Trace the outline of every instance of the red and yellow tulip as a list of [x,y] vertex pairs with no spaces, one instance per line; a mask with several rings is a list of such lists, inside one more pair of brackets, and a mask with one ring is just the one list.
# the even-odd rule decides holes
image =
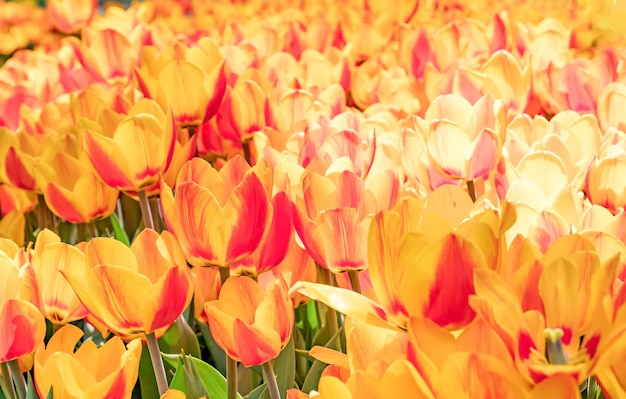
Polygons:
[[293,305],[288,295],[285,282],[279,278],[269,283],[265,290],[253,280],[248,277],[230,277],[223,285],[218,299],[205,303],[205,311],[211,332],[218,345],[232,358],[240,362],[247,367],[263,364],[277,357],[281,350],[290,339],[294,321]]
[[185,164],[179,174],[175,197],[168,185],[164,186],[161,201],[164,218],[169,228],[178,239],[188,261],[195,266],[216,266],[225,267],[253,253],[261,243],[271,216],[271,209],[265,186],[255,171],[239,156],[227,162],[219,172],[203,159],[195,158]]
[[51,389],[53,398],[63,398],[67,397],[78,398],[82,397],[97,398],[130,398],[137,379],[142,348],[140,339],[132,340],[125,346],[122,340],[118,337],[114,337],[106,342],[103,346],[99,347],[91,340],[84,340],[77,350],[76,347],[84,334],[79,328],[68,324],[57,331],[47,344],[40,343],[35,354],[34,375],[35,384],[40,397],[46,397]]
[[192,283],[183,254],[173,235],[167,231],[159,234],[151,229],[141,231],[129,249],[122,243],[111,238],[94,238],[85,246],[84,260],[80,260],[82,254],[78,254],[76,261],[64,264],[61,271],[93,318],[127,341],[137,338],[144,338],[146,334],[154,332],[158,335],[162,334],[180,315],[190,302],[193,291]]

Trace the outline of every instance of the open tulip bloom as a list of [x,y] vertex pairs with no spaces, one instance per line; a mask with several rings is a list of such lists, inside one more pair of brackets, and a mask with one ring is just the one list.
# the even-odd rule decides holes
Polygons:
[[471,0],[327,0],[305,1],[173,0],[143,1],[69,0],[23,1],[0,0],[0,399],[52,398],[375,399],[612,399],[626,397],[626,0],[501,1]]

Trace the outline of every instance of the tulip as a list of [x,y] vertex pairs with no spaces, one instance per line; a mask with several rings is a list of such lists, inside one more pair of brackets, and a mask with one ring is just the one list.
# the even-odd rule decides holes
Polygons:
[[274,280],[263,290],[258,283],[247,277],[231,277],[223,284],[218,300],[210,301],[205,304],[205,310],[211,332],[217,344],[233,359],[240,362],[247,367],[263,364],[277,357],[289,340],[294,322],[294,315],[292,303],[288,295],[286,283],[281,279]]
[[39,343],[44,338],[46,329],[44,319],[41,313],[36,307],[21,296],[20,287],[19,266],[17,261],[19,257],[19,251],[15,243],[7,239],[0,239],[0,328],[2,332],[0,340],[0,363],[7,362],[33,352]]
[[265,186],[255,172],[262,166],[252,168],[239,156],[226,163],[219,172],[202,159],[195,158],[185,164],[179,173],[175,197],[170,188],[164,183],[161,201],[165,221],[169,229],[177,238],[189,263],[195,266],[216,266],[225,267],[253,253],[261,243],[272,214]]
[[162,173],[164,173],[171,161],[175,145],[174,127],[170,113],[165,114],[157,103],[151,100],[143,99],[138,102],[129,110],[127,115],[108,114],[103,125],[85,121],[85,131],[84,146],[90,161],[104,182],[116,189],[133,194],[141,190],[146,189],[158,182]]
[[155,47],[145,47],[142,56],[142,68],[135,68],[135,75],[140,89],[145,97],[157,100],[163,107],[172,107],[175,123],[182,127],[196,127],[201,123],[207,121],[216,113],[226,89],[226,75],[225,65],[218,46],[211,39],[205,38],[198,41],[197,46],[189,48],[180,43],[174,45],[171,52],[167,52],[157,56]]
[[58,270],[72,263],[84,263],[84,256],[80,250],[70,245],[61,242],[59,237],[48,229],[45,229],[38,234],[34,249],[23,253],[28,262],[22,271],[23,281],[22,291],[24,296],[28,297],[30,301],[38,307],[46,318],[56,325],[61,325],[87,317],[88,311],[82,304],[69,284]]
[[437,169],[446,177],[468,181],[483,178],[490,173],[497,163],[503,141],[505,112],[501,102],[489,96],[481,97],[473,106],[462,97],[455,95],[445,95],[435,99],[426,112],[425,119],[427,124],[426,141],[429,155]]
[[[476,294],[470,298],[469,302],[479,318],[485,321],[506,346],[517,369],[528,381],[538,383],[552,376],[565,375],[580,383],[616,361],[615,351],[623,350],[623,345],[615,344],[622,341],[625,330],[623,313],[616,307],[614,314],[608,314],[603,311],[605,304],[609,299],[619,259],[616,255],[602,264],[590,243],[583,240],[573,240],[571,236],[554,243],[542,259],[543,267],[539,278],[530,281],[537,285],[523,295],[537,295],[542,308],[526,310],[522,308],[522,300],[495,272],[488,270],[476,270],[474,276]],[[572,251],[573,255],[567,255],[564,249]]]
[[126,347],[120,337],[114,337],[98,348],[92,340],[84,340],[79,348],[75,349],[83,334],[79,328],[72,325],[66,325],[57,331],[46,345],[41,341],[35,355],[34,372],[35,383],[39,397],[47,397],[48,393],[52,388],[53,398],[130,398],[138,376],[139,362],[142,350],[141,341],[136,339],[128,343]]
[[367,252],[366,241],[371,218],[375,212],[393,207],[398,193],[398,177],[393,170],[388,169],[375,174],[370,174],[366,182],[349,170],[326,177],[312,172],[307,173],[303,180],[304,199],[298,202],[293,211],[294,226],[307,251],[318,264],[334,273],[363,270],[367,268]]
[[98,0],[52,0],[47,3],[47,9],[49,17],[56,28],[62,32],[68,34],[80,31],[84,26],[88,25],[91,20],[97,11],[98,7]]
[[626,177],[626,152],[622,151],[611,151],[613,152],[593,161],[589,168],[589,172],[587,176],[586,189],[588,197],[592,204],[600,205],[614,213],[620,212],[626,205],[626,185],[623,178]]
[[96,320],[127,341],[138,337],[142,338],[151,333],[162,335],[175,321],[190,303],[193,290],[185,259],[173,235],[165,230],[161,235],[150,229],[144,229],[129,248],[120,242],[110,238],[94,238],[86,245],[84,253],[84,262],[67,262],[60,270],[72,287],[81,301]]
[[56,215],[65,220],[72,223],[87,223],[107,217],[114,211],[119,192],[102,181],[94,170],[86,157],[75,158],[65,153],[57,153],[49,166],[53,168],[44,168],[48,172],[40,185],[42,189],[46,203],[51,211]]
[[94,29],[90,27],[82,30],[82,40],[70,42],[76,56],[85,70],[90,76],[92,82],[103,82],[113,85],[117,83],[126,84],[132,77],[133,68],[138,64],[140,50],[142,42],[139,38],[130,36],[112,28]]

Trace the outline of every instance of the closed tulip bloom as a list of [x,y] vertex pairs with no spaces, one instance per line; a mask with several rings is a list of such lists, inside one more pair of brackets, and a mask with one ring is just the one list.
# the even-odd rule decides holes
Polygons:
[[21,294],[38,307],[44,316],[53,323],[59,325],[82,319],[87,316],[88,311],[82,304],[69,284],[59,271],[64,265],[72,263],[84,263],[84,255],[79,249],[61,242],[60,238],[50,230],[45,229],[39,233],[33,250],[23,252],[24,257],[29,260],[21,271],[22,281]]
[[96,12],[98,7],[98,0],[49,0],[46,7],[48,14],[55,28],[65,33],[72,33],[80,31],[81,28],[89,24]]
[[139,88],[147,98],[152,98],[169,107],[173,110],[175,123],[183,127],[191,127],[207,121],[215,114],[222,100],[226,87],[226,73],[225,64],[218,45],[213,41],[207,38],[202,38],[195,46],[188,48],[183,43],[177,43],[172,47],[172,51],[157,55],[155,47],[145,47],[142,55],[142,68],[134,68]]
[[143,99],[138,102],[129,110],[128,114],[124,116],[108,114],[108,120],[102,126],[96,123],[85,121],[86,129],[84,143],[86,151],[91,162],[103,181],[112,187],[125,192],[134,193],[148,188],[158,182],[161,176],[166,170],[172,160],[175,144],[174,127],[171,114],[165,114],[157,103],[151,100]]
[[76,351],[75,349],[83,334],[78,327],[71,325],[66,325],[55,333],[49,341],[47,346],[41,342],[35,355],[34,371],[36,388],[40,397],[46,397],[52,387],[53,398],[87,398],[91,399],[106,398],[130,398],[137,379],[142,347],[139,339],[133,340],[125,347],[123,341],[118,337],[113,337],[98,349],[92,340],[85,340]]
[[19,298],[19,290],[20,284],[18,267],[12,257],[5,250],[12,246],[2,242],[2,249],[0,249],[0,332],[0,363],[9,361],[34,352],[37,346],[44,339],[46,328],[44,318],[38,309],[31,303]]
[[218,300],[210,301],[205,304],[205,310],[211,332],[217,344],[232,358],[240,362],[247,367],[260,365],[277,357],[290,338],[294,319],[293,307],[284,280],[276,279],[269,283],[265,291],[258,283],[247,277],[230,277],[223,285]]
[[41,185],[45,201],[49,208],[54,214],[71,223],[86,223],[107,217],[114,211],[119,192],[102,181],[85,157],[76,158],[64,153],[58,153],[50,163],[52,173],[47,173]]
[[259,167],[252,168],[240,157],[236,157],[225,164],[219,172],[208,163],[200,158],[195,158],[187,162],[181,170],[178,177],[175,197],[170,188],[164,184],[161,200],[165,222],[180,243],[187,259],[193,266],[217,266],[224,267],[253,253],[261,243],[272,214],[266,188],[255,172]]
[[193,291],[190,277],[183,254],[173,235],[166,231],[160,234],[146,228],[137,237],[130,248],[111,238],[94,238],[85,246],[85,263],[75,262],[64,264],[61,271],[93,318],[127,341],[154,332],[157,336],[162,335],[190,303]]

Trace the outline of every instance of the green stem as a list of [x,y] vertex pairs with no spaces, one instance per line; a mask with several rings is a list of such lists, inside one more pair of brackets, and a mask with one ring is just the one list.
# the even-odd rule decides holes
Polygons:
[[153,199],[149,201],[151,209],[151,214],[153,218],[153,223],[155,227],[154,229],[159,233],[161,233],[160,213],[159,202],[157,198],[153,198]]
[[[337,333],[338,329],[338,323],[337,312],[333,309],[324,304],[320,304],[326,306],[326,313],[325,311],[326,318],[326,322],[329,328],[329,335],[333,336]],[[331,271],[318,265],[318,276],[321,283],[331,286]],[[339,350],[341,348],[336,348]]]
[[354,270],[349,270],[348,273],[351,285],[353,291],[360,294],[361,292],[360,280],[359,279],[358,271]]
[[[232,358],[226,354],[226,368],[227,390],[227,399],[236,399],[238,391],[237,368],[237,361]],[[230,276],[230,267],[219,267],[220,276],[222,284],[223,285]]]
[[238,383],[237,378],[237,361],[231,358],[230,356],[226,355],[226,367],[227,389],[227,399],[236,399],[237,397]]
[[244,155],[244,158],[249,165],[253,165],[251,163],[250,143],[250,141],[248,140],[246,141],[242,142],[242,146]]
[[15,385],[17,394],[17,398],[22,399],[26,398],[27,394],[27,384],[23,374],[20,368],[18,359],[14,359],[8,362],[8,368],[10,369],[11,375]]
[[146,339],[155,375],[157,382],[158,389],[161,396],[165,394],[168,389],[168,384],[164,366],[157,340],[156,336],[154,332],[147,334]]
[[476,202],[477,196],[476,198],[476,194],[474,182],[473,180],[468,180],[466,184],[467,184],[467,187],[469,195],[473,202]]
[[9,367],[7,362],[2,362],[0,365],[0,369],[2,373],[2,387],[4,392],[8,399],[16,399],[16,394],[15,389],[12,381],[10,372]]
[[270,361],[262,364],[262,370],[265,380],[267,384],[271,399],[279,399],[281,398],[275,374]]
[[92,239],[93,238],[99,237],[99,235],[97,227],[95,221],[92,221],[87,224],[87,227],[90,233]]
[[141,190],[138,194],[141,211],[145,229],[146,228],[149,228],[156,231],[150,205],[149,200],[147,194],[145,190]]

